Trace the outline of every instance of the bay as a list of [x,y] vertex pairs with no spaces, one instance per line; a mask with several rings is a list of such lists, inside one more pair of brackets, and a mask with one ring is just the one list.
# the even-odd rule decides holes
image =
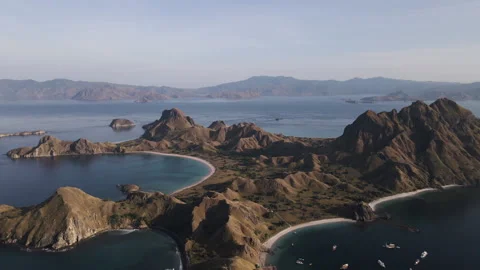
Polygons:
[[[232,101],[218,100],[173,100],[143,104],[122,101],[108,102],[44,101],[0,102],[0,133],[45,129],[49,134],[64,140],[75,140],[79,138],[86,138],[92,141],[121,141],[139,137],[143,132],[141,126],[159,118],[163,110],[178,107],[200,124],[208,125],[215,120],[224,120],[228,124],[243,122],[253,122],[270,132],[303,137],[336,137],[342,134],[344,128],[368,108],[378,112],[401,108],[410,104],[403,102],[364,104],[345,104],[344,99],[358,99],[362,96],[302,97],[297,98],[267,97],[251,100]],[[92,195],[112,199],[119,199],[123,196],[115,189],[115,184],[128,183],[139,184],[143,189],[170,192],[194,182],[206,174],[207,168],[193,161],[168,157],[134,155],[114,156],[76,157],[12,161],[4,155],[0,155],[0,204],[5,203],[21,206],[30,205],[44,200],[59,186],[69,185],[80,187]],[[34,269],[83,269],[87,268],[104,269],[151,269],[156,257],[143,256],[147,254],[157,254],[155,265],[160,269],[172,267],[172,262],[179,267],[179,258],[170,245],[173,239],[155,232],[144,231],[125,235],[105,234],[86,241],[71,251],[62,253],[26,252],[10,247],[0,247],[0,261],[8,266],[13,266],[17,269],[31,269],[33,264],[39,265]],[[360,254],[361,269],[370,269],[378,266],[370,248],[376,249],[387,240],[401,242],[404,233],[395,231],[391,226],[374,225],[363,228],[353,227],[345,223],[305,229],[299,232],[314,241],[310,247],[308,243],[295,245],[300,251],[288,251],[282,269],[301,269],[290,259],[310,250],[317,259],[315,266],[331,263],[332,269],[338,269],[340,263],[350,260],[356,264],[352,254]],[[36,145],[40,137],[39,136],[0,138],[0,154],[17,147]],[[107,126],[113,118],[127,118],[138,124],[135,128],[124,131],[114,131]],[[423,248],[435,249],[425,245],[413,250],[399,259],[401,269],[410,265],[412,257],[417,257]],[[473,249],[473,243],[467,241],[438,244],[439,249],[449,250],[448,246],[469,243],[463,250]],[[460,103],[479,116],[480,102],[468,101]],[[352,248],[333,254],[329,252],[332,242]],[[464,223],[456,223],[457,228],[470,228],[477,223],[464,220]],[[440,209],[437,219],[441,220],[449,213]],[[459,252],[450,263],[466,258]],[[478,240],[477,235],[468,230],[464,235]],[[468,212],[477,219],[480,214],[475,208]],[[385,261],[390,270],[390,258],[386,252]],[[402,217],[414,217],[409,209]],[[464,212],[465,208],[460,206],[453,211]],[[307,231],[319,231],[319,235],[308,234]],[[288,238],[283,238],[277,243],[288,243]],[[152,262],[152,265],[139,263],[142,261]],[[432,236],[442,239],[445,234]],[[420,243],[428,243],[429,239],[423,239]],[[351,244],[360,241],[361,245]],[[343,257],[341,252],[347,252]]]

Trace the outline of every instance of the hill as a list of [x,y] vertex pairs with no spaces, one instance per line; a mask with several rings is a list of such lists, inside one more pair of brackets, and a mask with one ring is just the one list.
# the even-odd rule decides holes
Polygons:
[[37,146],[15,149],[7,154],[12,158],[100,154],[105,152],[119,154],[146,150],[195,156],[209,161],[216,169],[215,173],[202,183],[176,193],[174,197],[158,193],[141,192],[134,186],[126,186],[127,198],[120,202],[104,201],[90,196],[77,189],[61,189],[43,203],[32,207],[20,209],[0,204],[0,241],[34,247],[63,248],[101,231],[113,228],[149,227],[166,229],[181,237],[186,252],[191,258],[192,269],[222,269],[226,265],[233,269],[251,269],[259,262],[260,253],[265,251],[260,243],[290,225],[334,217],[342,217],[364,222],[375,220],[377,216],[367,203],[384,196],[426,188],[440,188],[445,185],[455,184],[467,187],[480,185],[480,120],[469,111],[448,99],[440,99],[431,104],[417,101],[399,111],[379,112],[367,111],[346,127],[342,135],[334,139],[287,137],[270,133],[252,123],[241,123],[229,126],[222,121],[216,121],[207,127],[196,124],[194,120],[176,108],[164,111],[159,119],[144,126],[145,132],[141,138],[117,144],[89,142],[83,139],[73,142],[66,142],[47,136],[41,139]]
[[282,76],[255,76],[245,80],[226,83],[214,86],[195,89],[186,89],[163,86],[159,87],[153,86],[139,86],[99,82],[74,81],[63,79],[58,79],[42,82],[31,80],[0,80],[0,99],[7,100],[62,100],[69,99],[85,101],[124,100],[134,100],[140,103],[144,103],[155,100],[163,100],[173,98],[189,98],[193,97],[235,99],[254,98],[264,96],[289,96],[293,97],[302,96],[340,95],[357,94],[364,94],[368,93],[385,95],[394,92],[401,92],[421,98],[435,99],[441,97],[448,97],[454,99],[480,99],[480,83],[465,84],[442,82],[427,82],[392,79],[380,77],[363,79],[359,78],[344,81],[328,80],[304,80]]

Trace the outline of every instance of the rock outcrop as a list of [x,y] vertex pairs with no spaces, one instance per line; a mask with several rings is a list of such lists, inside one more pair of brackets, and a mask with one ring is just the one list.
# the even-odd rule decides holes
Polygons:
[[74,142],[68,141],[63,141],[52,136],[43,136],[36,147],[24,147],[11,150],[6,154],[13,159],[24,158],[47,157],[52,157],[62,155],[91,155],[107,153],[115,153],[117,146],[112,143],[93,143],[85,139],[80,139]]
[[133,121],[126,119],[113,119],[109,125],[111,128],[116,129],[120,129],[131,128],[135,126],[135,124]]
[[259,127],[252,123],[242,123],[228,126],[222,121],[214,121],[208,128],[196,124],[191,117],[187,116],[179,109],[173,108],[174,109],[164,111],[160,119],[152,123],[142,126],[146,130],[142,138],[155,141],[167,141],[181,149],[204,148],[219,149],[237,152],[246,152],[254,150],[258,150],[268,146],[275,142],[282,141],[287,139],[265,131]]
[[377,217],[373,210],[367,203],[362,202],[360,203],[355,203],[349,206],[351,212],[351,216],[348,217],[354,220],[363,222],[374,221]]

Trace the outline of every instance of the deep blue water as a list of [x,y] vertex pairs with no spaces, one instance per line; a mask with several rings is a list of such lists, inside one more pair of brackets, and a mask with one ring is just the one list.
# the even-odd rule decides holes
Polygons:
[[[426,193],[419,196],[401,199],[379,205],[378,211],[387,211],[394,218],[387,223],[380,222],[363,226],[347,223],[330,224],[322,226],[310,227],[297,230],[297,234],[289,234],[282,238],[274,244],[275,255],[269,257],[267,263],[277,266],[279,270],[311,269],[338,269],[343,263],[348,263],[351,269],[381,269],[376,260],[381,259],[386,265],[388,269],[429,269],[433,270],[452,269],[480,269],[480,263],[477,247],[480,236],[478,229],[480,225],[480,189],[474,188],[456,188],[441,192]],[[413,233],[401,228],[397,224],[407,225],[421,229],[420,233]],[[414,263],[424,249],[430,254],[414,268]],[[386,243],[396,243],[401,249],[392,250],[381,247]],[[294,263],[299,258],[304,258],[307,266]],[[339,245],[335,252],[331,251],[333,245]],[[308,263],[313,263],[313,268],[309,268]],[[291,243],[295,243],[292,248]]]
[[[65,140],[75,140],[81,137],[94,141],[120,141],[139,137],[143,132],[140,126],[159,118],[163,110],[177,107],[184,111],[200,124],[207,125],[216,120],[224,120],[229,124],[245,121],[254,122],[268,131],[287,135],[315,137],[335,137],[341,135],[345,126],[366,110],[384,111],[409,105],[403,102],[368,104],[349,104],[342,101],[348,97],[336,97],[265,98],[243,101],[195,100],[179,100],[142,104],[127,102],[30,101],[26,102],[0,102],[0,133],[39,129],[45,129],[52,135]],[[52,159],[22,160],[12,161],[4,155],[0,155],[0,204],[5,203],[21,206],[40,202],[47,198],[57,187],[67,185],[80,187],[90,194],[104,198],[118,199],[122,196],[114,186],[121,183],[135,183],[148,190],[159,190],[167,193],[196,181],[207,172],[207,168],[193,161],[168,157],[133,155],[119,156],[65,157]],[[172,250],[172,240],[167,236],[153,232],[136,232],[128,235],[106,234],[87,241],[71,251],[63,253],[29,253],[10,248],[0,248],[0,265],[18,269],[47,269],[151,269],[154,264],[158,269],[178,267],[178,257]],[[350,257],[338,257],[342,248],[334,255],[327,253],[333,241],[342,246],[352,246],[348,254],[364,254],[363,249],[377,241],[382,244],[390,234],[395,235],[391,227],[386,227],[382,238],[382,229],[377,229],[373,226],[363,229],[344,225],[311,229],[319,231],[319,235],[307,235],[313,242],[295,246],[312,252],[312,256],[319,259],[315,265],[330,262],[338,269],[338,263]],[[38,144],[39,136],[0,138],[0,153],[4,153],[13,148]],[[112,119],[121,117],[131,119],[137,123],[136,127],[127,131],[115,132],[107,126]],[[478,115],[480,114],[480,102],[467,102],[462,104]],[[285,269],[300,269],[289,259],[282,263]],[[439,210],[438,223],[449,213]],[[479,216],[478,211],[472,210],[472,216]],[[391,236],[387,241],[401,241]],[[361,246],[352,245],[358,240]],[[328,234],[322,233],[329,227]],[[371,269],[360,267],[351,269]]]

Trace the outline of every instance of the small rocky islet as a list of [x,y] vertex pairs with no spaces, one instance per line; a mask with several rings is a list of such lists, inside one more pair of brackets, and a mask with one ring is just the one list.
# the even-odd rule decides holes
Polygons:
[[226,265],[233,269],[253,269],[260,261],[260,254],[265,251],[261,243],[287,226],[330,217],[345,217],[363,222],[374,220],[376,216],[366,202],[385,196],[430,187],[436,188],[447,184],[477,185],[480,173],[480,121],[469,111],[449,99],[439,99],[430,105],[417,101],[399,111],[377,113],[368,111],[359,116],[338,138],[300,138],[269,133],[252,123],[241,123],[228,126],[219,120],[206,127],[196,124],[193,119],[177,109],[165,110],[160,119],[144,126],[145,132],[141,138],[121,143],[95,143],[82,139],[72,142],[59,140],[51,136],[43,137],[37,146],[14,149],[6,154],[12,158],[28,158],[70,155],[119,154],[140,151],[151,151],[193,155],[206,160],[216,167],[216,173],[200,184],[171,196],[157,192],[145,192],[134,186],[121,186],[127,195],[121,202],[105,201],[91,196],[76,188],[63,187],[41,204],[26,209],[0,205],[0,241],[31,248],[64,249],[104,231],[117,228],[160,228],[168,230],[179,238],[189,259],[191,269],[221,269]]
[[121,129],[132,128],[136,126],[136,125],[133,121],[126,119],[113,119],[109,125],[112,129]]

